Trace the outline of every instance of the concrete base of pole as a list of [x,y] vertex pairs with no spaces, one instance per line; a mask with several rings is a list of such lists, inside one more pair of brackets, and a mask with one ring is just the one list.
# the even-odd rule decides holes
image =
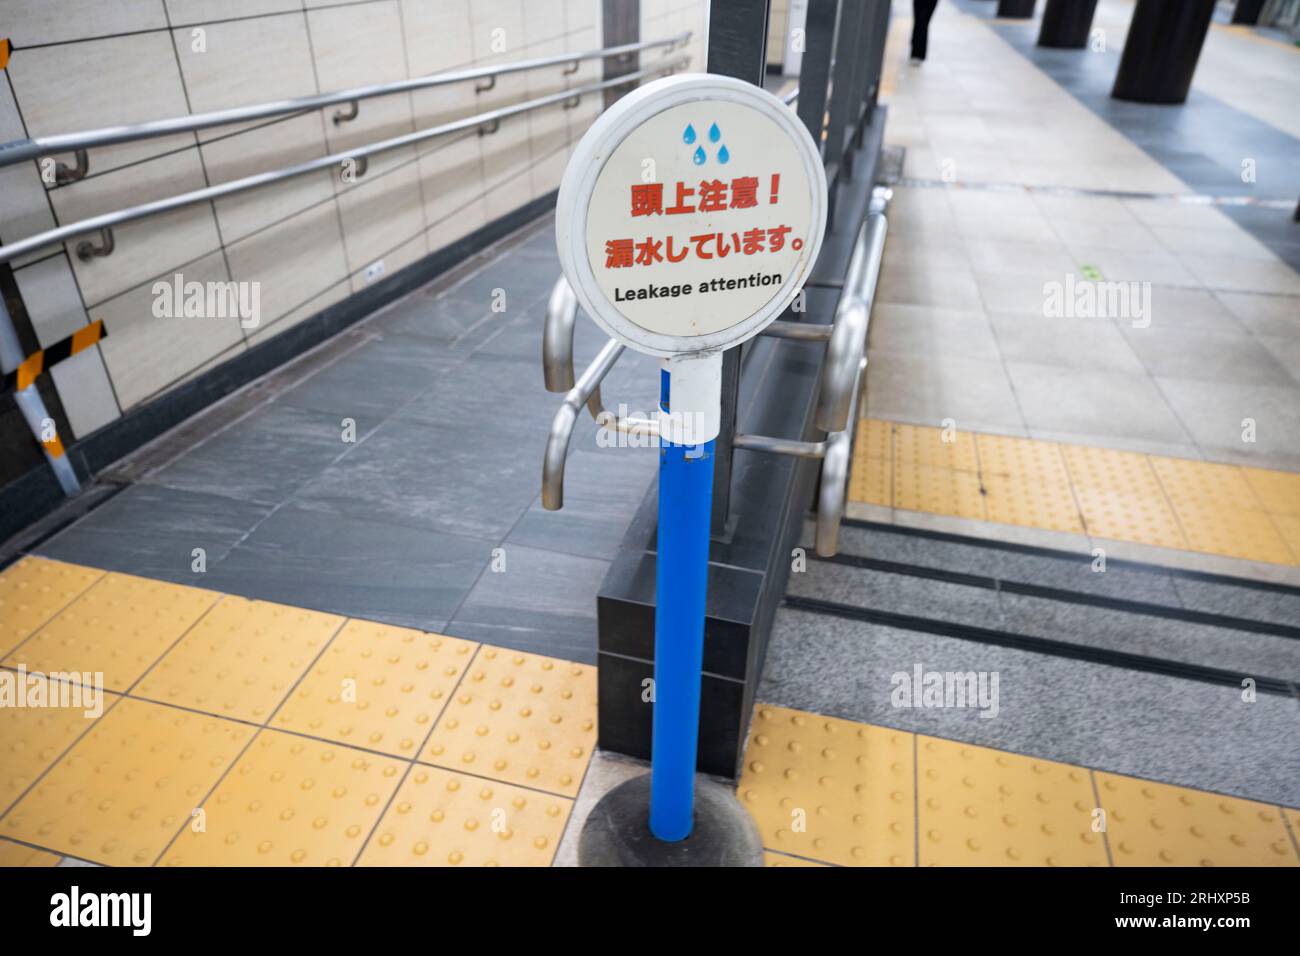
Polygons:
[[592,810],[581,833],[578,850],[579,865],[586,867],[760,867],[764,864],[761,839],[752,819],[739,803],[729,787],[698,777],[695,792],[694,827],[691,835],[681,841],[668,844],[655,838],[649,828],[650,778],[648,774],[624,782],[607,793]]

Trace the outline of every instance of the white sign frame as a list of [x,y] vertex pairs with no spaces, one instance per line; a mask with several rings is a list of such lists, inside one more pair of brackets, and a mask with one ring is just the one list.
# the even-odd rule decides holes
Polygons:
[[[563,271],[583,309],[611,336],[636,351],[663,357],[724,350],[752,338],[780,315],[800,292],[818,258],[825,231],[828,199],[824,165],[819,150],[797,115],[778,98],[756,86],[734,78],[710,74],[685,74],[661,78],[628,94],[603,113],[581,138],[566,168],[559,191],[556,214],[557,249]],[[588,206],[605,163],[624,140],[650,118],[679,105],[707,100],[718,100],[748,106],[774,122],[791,138],[811,186],[811,226],[798,267],[786,276],[778,292],[758,311],[727,328],[705,334],[679,336],[649,330],[625,317],[602,290],[590,264],[587,245]]]

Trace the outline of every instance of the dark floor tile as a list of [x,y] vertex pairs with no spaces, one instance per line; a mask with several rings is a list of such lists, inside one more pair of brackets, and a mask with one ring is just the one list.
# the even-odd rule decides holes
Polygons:
[[[271,512],[271,507],[228,497],[144,484],[126,489],[87,516],[40,547],[38,553],[54,559],[201,587],[218,587],[210,582],[210,571]],[[194,549],[202,548],[208,572],[196,572]]]
[[441,630],[490,559],[494,543],[413,528],[306,510],[290,503],[274,513],[208,573],[208,586],[235,594],[427,630]]
[[1172,580],[1182,603],[1188,608],[1223,615],[1300,627],[1300,592],[1290,593],[1202,581],[1179,576]]
[[[293,493],[354,447],[344,441],[342,418],[332,413],[275,402],[264,407],[212,437],[146,478],[147,483],[226,497],[230,499],[274,505],[290,499]],[[362,416],[355,425],[358,440],[378,424],[377,417]]]
[[597,644],[595,598],[608,567],[607,562],[507,544],[497,554],[499,570],[486,569],[448,626],[448,633],[522,651],[595,664]]

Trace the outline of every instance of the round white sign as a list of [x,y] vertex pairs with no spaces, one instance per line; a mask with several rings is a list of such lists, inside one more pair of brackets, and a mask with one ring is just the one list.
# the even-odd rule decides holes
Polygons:
[[557,207],[557,242],[562,268],[583,308],[610,334],[633,349],[660,356],[727,349],[757,334],[793,301],[816,260],[825,226],[827,189],[821,158],[805,127],[785,104],[760,88],[733,78],[699,74],[663,78],[628,94],[598,118],[578,144],[563,177]]

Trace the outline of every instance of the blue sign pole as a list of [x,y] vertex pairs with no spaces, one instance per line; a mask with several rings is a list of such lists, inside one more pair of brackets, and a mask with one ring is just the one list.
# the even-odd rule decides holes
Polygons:
[[[661,430],[659,479],[654,688],[650,829],[657,838],[671,843],[685,839],[692,832],[702,670],[716,429],[710,427],[719,410],[697,407],[701,398],[706,406],[713,403],[720,357],[715,355],[713,361],[669,362],[661,374],[661,420],[677,423]],[[699,443],[691,444],[669,441],[670,437],[695,438]]]

